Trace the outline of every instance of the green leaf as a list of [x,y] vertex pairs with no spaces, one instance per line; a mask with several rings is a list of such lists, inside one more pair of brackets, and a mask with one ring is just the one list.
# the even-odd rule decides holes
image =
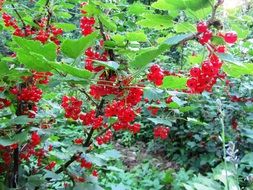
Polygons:
[[217,54],[220,59],[226,62],[233,63],[239,66],[242,66],[242,63],[238,60],[240,59],[233,56],[234,55],[227,53],[223,53],[225,54]]
[[144,19],[138,21],[137,24],[142,26],[143,27],[151,28],[159,30],[164,29],[165,29],[169,28],[173,26],[173,22],[171,17],[165,15],[151,14],[145,14]]
[[85,69],[80,69],[69,65],[64,63],[59,64],[57,63],[52,62],[51,65],[51,66],[59,71],[61,71],[66,74],[69,74],[73,76],[86,79],[90,78],[93,74],[89,71]]
[[6,63],[2,62],[0,62],[0,69],[1,67],[0,72],[0,76],[2,75],[6,75],[4,74],[8,73],[9,69],[8,65]]
[[108,61],[106,62],[102,61],[94,60],[94,62],[99,63],[101,65],[113,70],[117,70],[119,68],[119,64],[116,62],[112,61]]
[[103,188],[96,184],[84,183],[76,183],[75,188],[74,186],[73,190],[103,190]]
[[172,125],[171,121],[167,120],[168,119],[156,118],[146,118],[149,120],[155,124],[155,125],[160,124],[167,125],[168,126],[172,126]]
[[119,159],[121,156],[122,158],[122,156],[120,152],[116,150],[109,150],[105,151],[103,154],[102,152],[102,156],[106,157],[104,158],[113,159]]
[[140,31],[136,32],[128,32],[126,35],[126,39],[130,41],[147,42],[145,41],[147,41],[147,37],[143,31]]
[[138,68],[136,69],[144,67],[160,55],[167,50],[169,46],[168,46],[164,44],[163,44],[158,47],[154,49],[148,50],[143,53],[140,54],[136,56],[134,60],[130,62],[130,66],[132,66],[134,68]]
[[23,125],[28,123],[34,120],[30,119],[32,118],[28,118],[28,116],[17,116],[16,118],[12,119],[8,122],[8,126],[17,125]]
[[27,130],[23,132],[15,135],[13,138],[14,141],[20,143],[26,142],[28,139],[28,131]]
[[190,55],[188,58],[188,62],[193,65],[198,64],[200,64],[202,62],[203,58],[203,56],[199,54],[197,55]]
[[128,7],[128,10],[127,10],[129,14],[140,15],[146,12],[148,12],[148,10],[147,10],[145,5],[139,2],[136,2],[134,3]]
[[160,100],[163,96],[163,90],[156,88],[145,88],[144,91],[144,96],[142,97],[146,98],[150,101],[155,100],[153,101]]
[[16,51],[17,55],[17,57],[20,63],[25,65],[27,68],[32,69],[38,71],[48,71],[52,70],[52,68],[49,64],[48,60],[44,59],[46,58],[42,56],[42,55],[31,52],[30,53],[28,52],[24,49],[20,49]]
[[196,28],[195,25],[192,24],[188,22],[182,22],[184,23],[180,23],[175,26],[175,31],[178,33],[192,32],[196,32]]
[[205,0],[179,0],[175,1],[167,0],[159,0],[153,4],[152,3],[152,7],[163,10],[169,10],[167,11],[174,9],[184,10],[185,9],[198,10],[207,7],[209,4],[209,2]]
[[113,22],[115,21],[112,21],[109,17],[104,14],[100,14],[99,18],[103,25],[108,29],[112,31],[116,31],[117,29],[117,25]]
[[6,137],[1,137],[0,140],[0,145],[5,146],[9,146],[17,142],[14,141],[16,140],[12,140]]
[[186,85],[187,79],[187,78],[180,77],[176,76],[166,76],[165,78],[164,76],[162,87],[163,88],[176,90],[176,89],[180,90],[183,89],[187,89]]
[[208,124],[204,122],[199,121],[198,119],[192,118],[187,117],[187,121],[194,124],[199,125],[203,125],[207,126]]
[[168,10],[169,11],[175,9],[175,7],[167,0],[159,0],[155,2],[151,5],[151,6],[156,9],[164,10]]
[[47,181],[43,178],[43,176],[39,174],[37,174],[35,175],[29,176],[28,178],[28,182],[29,186],[35,187],[39,186]]
[[58,28],[62,28],[64,32],[69,32],[75,30],[77,29],[75,28],[77,28],[75,24],[67,23],[54,23],[54,25]]
[[86,6],[82,6],[84,7],[80,10],[82,10],[86,11],[89,15],[97,15],[101,14],[101,10],[99,10],[95,4],[90,1]]
[[252,167],[253,167],[253,152],[246,154],[241,160],[240,162],[246,164],[247,164]]
[[232,30],[237,32],[238,38],[244,39],[247,38],[248,35],[250,35],[251,31],[247,26],[240,23],[240,22],[236,22],[238,23],[231,24],[231,28]]
[[86,49],[94,44],[96,40],[97,35],[98,37],[98,32],[93,32],[93,33],[85,37],[81,37],[80,39],[76,40],[68,39],[63,42],[61,49],[64,54],[69,57],[75,59],[78,57],[83,54]]
[[57,12],[57,16],[61,18],[68,19],[72,18],[72,15],[67,12]]
[[127,190],[128,189],[125,185],[121,184],[116,184],[118,185],[113,185],[111,186],[111,190]]
[[125,36],[117,34],[113,36],[112,35],[112,40],[116,42],[118,44],[116,45],[123,46],[126,38],[125,37]]
[[172,169],[168,169],[165,173],[165,175],[163,179],[163,182],[166,184],[170,184],[174,181],[174,177],[173,173],[176,172]]
[[226,43],[223,37],[215,36],[213,36],[211,40],[212,44],[217,45],[225,45]]
[[168,104],[168,107],[173,109],[177,109],[180,108],[180,105],[175,102],[172,102]]
[[35,5],[36,6],[40,6],[38,7],[45,5],[46,1],[47,0],[38,0]]
[[165,41],[164,44],[171,45],[176,45],[180,43],[184,40],[188,38],[193,36],[193,34],[180,34],[182,35],[178,35],[170,38]]
[[242,135],[249,138],[253,140],[253,130],[248,128],[242,128]]
[[14,40],[18,45],[21,48],[28,54],[28,52],[33,52],[42,56],[46,59],[50,61],[54,61],[56,58],[56,51],[57,47],[54,43],[50,42],[46,44],[45,45],[38,41],[32,40],[28,40],[24,38],[18,37],[13,37]]
[[196,109],[197,109],[197,107],[191,106],[187,106],[179,108],[180,112],[187,112],[192,111]]
[[233,64],[223,64],[223,66],[222,67],[225,73],[232,77],[238,78],[242,76],[243,75],[253,75],[253,64],[249,64],[249,63],[247,64],[243,64],[240,66]]

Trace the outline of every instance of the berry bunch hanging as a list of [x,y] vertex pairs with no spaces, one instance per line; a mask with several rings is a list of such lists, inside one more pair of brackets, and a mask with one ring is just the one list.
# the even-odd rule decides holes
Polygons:
[[217,38],[223,39],[225,43],[226,42],[230,44],[234,44],[237,40],[237,34],[234,32],[228,32],[223,35],[223,34],[219,32],[215,35],[213,33],[209,28],[208,24],[202,21],[197,24],[197,28],[198,36],[199,43],[206,46],[209,53],[208,59],[207,59],[201,63],[201,67],[193,67],[190,71],[190,77],[187,82],[187,86],[190,88],[190,92],[193,93],[201,93],[205,91],[211,92],[212,90],[213,85],[216,84],[217,79],[222,78],[224,78],[224,74],[220,73],[220,70],[222,66],[223,62],[219,59],[218,54],[221,53],[225,53],[226,51],[226,46],[224,45],[215,45],[211,40],[214,35]]

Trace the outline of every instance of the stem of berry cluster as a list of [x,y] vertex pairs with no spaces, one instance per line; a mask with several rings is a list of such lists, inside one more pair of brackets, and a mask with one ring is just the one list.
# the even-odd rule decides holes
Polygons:
[[[88,99],[92,101],[92,103],[95,103],[96,107],[96,117],[103,115],[103,109],[105,101],[104,99],[101,99],[100,103],[98,104],[87,94],[85,90],[79,90],[82,92],[86,95]],[[65,163],[57,170],[56,171],[55,173],[59,174],[59,173],[63,172],[66,168],[78,158],[83,152],[79,152],[75,154]],[[89,132],[86,140],[83,145],[84,147],[88,147],[92,144],[91,139],[95,131],[92,127]],[[106,37],[103,25],[100,19],[98,19],[100,28],[100,32],[104,41],[106,41]],[[108,52],[110,59],[110,61],[114,61],[115,59],[115,55],[113,51],[109,49]],[[107,127],[107,128],[101,131],[95,138],[102,135],[111,128],[109,127]]]
[[217,100],[218,111],[220,120],[220,122],[222,129],[221,135],[223,148],[223,156],[225,169],[226,181],[226,190],[227,190],[231,189],[229,187],[228,174],[227,167],[226,152],[226,142],[225,131],[224,116],[224,112],[222,110],[222,104],[220,100]]
[[[57,170],[56,170],[55,174],[56,173],[58,174],[62,172],[70,165],[82,154],[83,154],[83,152],[79,152],[75,154]],[[94,130],[95,129],[91,128],[86,139],[86,140],[83,145],[85,147],[89,147],[92,142],[91,141],[92,136],[94,132]],[[103,114],[103,108],[105,101],[106,100],[102,99],[101,100],[96,109],[96,115],[97,117]],[[105,129],[101,135],[105,133],[108,129],[109,131],[109,127]]]
[[[108,40],[107,39],[104,31],[104,27],[100,19],[98,19],[99,23],[100,34],[101,34],[104,41]],[[113,50],[112,49],[108,49],[108,53],[110,58],[110,61],[115,61],[115,55]]]
[[50,21],[52,16],[52,12],[49,6],[50,0],[47,0],[45,4],[45,7],[47,11],[47,20],[46,29],[48,29],[50,25]]
[[23,26],[23,29],[26,36],[26,32],[25,28],[26,30],[26,25],[24,21],[19,13],[14,5],[15,4],[11,4],[12,7],[14,11],[17,15],[21,22]]
[[[19,172],[19,146],[17,146],[13,151],[13,165],[12,172],[8,174],[9,176],[8,181],[9,179],[9,187],[12,188],[17,188],[18,184]],[[17,107],[16,114],[17,116],[21,116],[23,111],[23,103],[19,101],[17,103]],[[20,133],[22,129],[22,127],[21,125],[17,125],[16,128],[16,134]],[[21,84],[19,87],[19,92],[25,85],[25,84]]]
[[[208,27],[210,27],[210,26],[215,24],[216,20],[217,21],[215,17],[217,12],[217,9],[220,8],[218,7],[222,5],[222,2],[221,4],[218,0],[217,3],[212,6],[212,12],[211,16],[207,21]],[[201,33],[195,33],[183,39],[175,45],[170,48],[172,48],[179,45],[183,45],[185,42],[196,39],[200,34]]]

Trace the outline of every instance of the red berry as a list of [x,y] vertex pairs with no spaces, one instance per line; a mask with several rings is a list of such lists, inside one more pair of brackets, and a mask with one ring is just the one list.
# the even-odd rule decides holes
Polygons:
[[229,32],[227,32],[224,37],[224,39],[227,43],[234,44],[237,40],[238,36],[237,38],[237,33],[233,31]]
[[172,97],[173,96],[169,96],[166,100],[166,103],[169,104],[172,102],[173,102]]
[[39,145],[41,141],[40,137],[37,132],[33,132],[31,136],[31,143],[34,147],[35,146]]
[[202,33],[206,32],[208,28],[208,26],[206,22],[202,21],[198,23],[197,26],[197,32]]
[[198,77],[201,73],[201,69],[197,67],[193,67],[190,71],[190,75],[193,77]]
[[218,46],[216,49],[217,52],[220,53],[225,53],[226,51],[226,47],[224,46]]

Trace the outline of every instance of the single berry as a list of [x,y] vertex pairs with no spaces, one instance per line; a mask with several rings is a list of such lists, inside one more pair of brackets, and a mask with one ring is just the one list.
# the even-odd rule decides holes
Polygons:
[[197,26],[197,32],[202,33],[206,32],[208,28],[208,26],[206,22],[202,21],[198,23]]
[[224,37],[224,39],[227,43],[234,44],[237,40],[238,36],[237,38],[237,33],[233,31],[229,32],[227,32]]

